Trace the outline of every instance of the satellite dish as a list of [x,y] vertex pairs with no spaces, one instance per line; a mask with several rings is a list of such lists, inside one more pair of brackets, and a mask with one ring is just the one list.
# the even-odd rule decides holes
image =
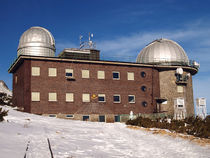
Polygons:
[[178,74],[182,75],[183,73],[183,69],[180,67],[176,69],[176,74]]

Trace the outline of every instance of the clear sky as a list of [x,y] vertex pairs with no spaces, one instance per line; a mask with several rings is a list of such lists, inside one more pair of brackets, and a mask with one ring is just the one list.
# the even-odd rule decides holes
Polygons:
[[19,39],[23,32],[33,26],[41,26],[47,28],[54,36],[56,43],[56,55],[64,48],[79,47],[79,35],[83,35],[86,39],[89,32],[94,34],[94,40],[97,46],[97,49],[101,50],[101,58],[107,60],[135,61],[135,59],[142,48],[152,41],[159,38],[167,38],[175,41],[183,47],[190,59],[198,61],[201,66],[198,74],[193,77],[194,97],[207,97],[208,111],[210,113],[210,0],[192,0],[188,1],[178,0],[92,0],[0,0],[0,49],[1,53],[0,62],[0,80],[4,80],[11,90],[12,86],[12,75],[8,74],[7,70],[16,58]]

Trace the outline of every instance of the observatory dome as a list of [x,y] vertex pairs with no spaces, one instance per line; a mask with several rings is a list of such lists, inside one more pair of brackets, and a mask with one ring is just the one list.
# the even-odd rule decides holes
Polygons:
[[41,56],[47,56],[54,57],[55,55],[55,41],[51,33],[46,29],[42,27],[38,27],[38,26],[36,27],[32,27],[24,32],[21,37],[19,41],[19,45],[17,50],[18,52],[17,56],[22,55]]
[[180,45],[175,42],[171,40],[165,39],[159,39],[154,41],[149,44],[144,48],[141,51],[138,55],[136,61],[137,63],[150,64],[170,65],[189,65],[189,60],[184,50]]

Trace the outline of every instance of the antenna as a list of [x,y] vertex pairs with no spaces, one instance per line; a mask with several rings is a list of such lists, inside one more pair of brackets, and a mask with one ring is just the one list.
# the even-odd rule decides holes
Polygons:
[[89,32],[88,41],[86,41],[82,42],[83,37],[84,36],[80,35],[80,49],[85,48],[91,49],[95,49],[96,48],[96,44],[92,41],[93,35],[94,34]]

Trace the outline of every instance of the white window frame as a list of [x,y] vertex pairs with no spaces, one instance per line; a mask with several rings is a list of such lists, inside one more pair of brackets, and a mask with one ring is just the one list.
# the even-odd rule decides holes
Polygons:
[[57,75],[57,68],[48,68],[48,76],[51,77],[56,77]]
[[34,102],[39,102],[40,100],[40,92],[31,92],[31,101]]
[[[114,94],[113,97],[113,102],[116,103],[121,103],[121,96],[118,94]],[[119,96],[119,101],[114,101],[114,96]]]
[[101,71],[97,71],[97,78],[100,79],[105,79],[105,71],[103,71],[99,70]]
[[82,78],[90,78],[90,74],[89,70],[82,70]]
[[[113,80],[120,80],[120,72],[118,71],[114,71],[113,70],[112,75]],[[118,78],[114,78],[113,74],[114,76],[114,73],[118,73]]]
[[40,67],[32,67],[31,70],[31,75],[34,76],[40,76]]
[[179,93],[183,93],[184,91],[184,87],[179,85],[177,87],[177,92]]
[[[74,118],[74,115],[72,114],[66,114],[66,116],[64,117],[71,119],[69,118]],[[67,115],[72,115],[72,117],[67,117]]]
[[106,98],[105,94],[98,94],[98,98],[99,100],[99,97],[104,97],[104,101],[100,101],[98,100],[98,102],[106,102]]
[[127,80],[134,80],[134,72],[127,72]]
[[[56,102],[57,100],[57,93],[55,92],[49,92],[48,95],[48,101],[52,102]],[[53,97],[53,95],[54,95],[54,96]]]
[[50,114],[47,116],[54,118],[52,117],[57,117],[57,115],[55,114]]
[[74,102],[74,93],[66,93],[66,102]]
[[[82,101],[85,102],[90,102],[90,94],[88,93],[83,93],[82,96]],[[87,98],[88,98],[88,99],[87,100]]]
[[[73,69],[65,69],[65,76],[70,78],[74,78],[74,74]],[[72,76],[67,76],[66,74],[68,73],[72,73]]]
[[[128,95],[128,102],[131,103],[135,103],[135,95]],[[133,97],[134,99],[134,101],[129,101],[129,97]]]

